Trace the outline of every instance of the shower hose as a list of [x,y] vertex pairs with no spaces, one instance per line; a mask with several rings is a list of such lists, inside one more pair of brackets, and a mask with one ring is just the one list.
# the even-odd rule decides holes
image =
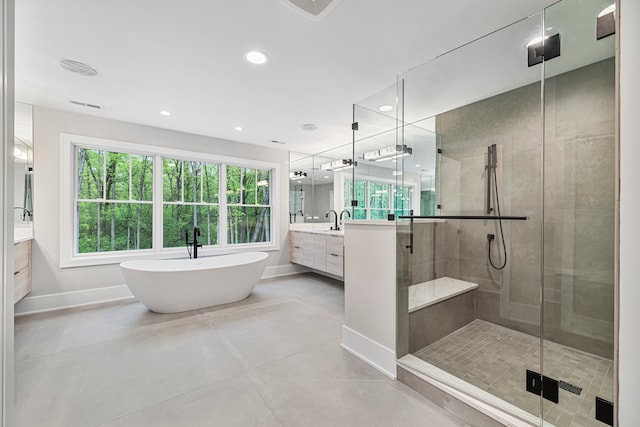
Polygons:
[[[491,256],[491,240],[493,239],[489,240],[488,249],[488,256],[489,262],[492,267],[497,270],[503,270],[507,263],[507,256],[506,245],[504,237],[503,227],[501,218],[499,220],[500,238],[502,242],[504,256],[504,260],[502,265],[498,266],[494,265]],[[492,168],[494,176],[493,182],[494,181],[496,201],[497,213],[499,217],[501,216],[499,199],[496,168]],[[488,172],[491,173],[491,170]]]

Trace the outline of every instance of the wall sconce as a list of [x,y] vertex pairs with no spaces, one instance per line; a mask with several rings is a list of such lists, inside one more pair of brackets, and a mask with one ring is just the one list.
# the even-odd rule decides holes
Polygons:
[[386,161],[405,156],[412,154],[412,148],[405,145],[393,145],[395,146],[388,147],[370,152],[363,153],[363,159],[371,161]]
[[351,159],[343,159],[337,160],[332,162],[321,164],[321,170],[328,171],[337,171],[342,170],[349,169],[355,166],[357,166],[357,162],[355,162]]
[[289,173],[289,179],[292,180],[298,180],[303,179],[307,177],[307,173],[300,171],[293,171]]
[[600,11],[597,17],[596,34],[596,39],[599,40],[606,37],[615,34],[615,17],[616,7],[615,3]]

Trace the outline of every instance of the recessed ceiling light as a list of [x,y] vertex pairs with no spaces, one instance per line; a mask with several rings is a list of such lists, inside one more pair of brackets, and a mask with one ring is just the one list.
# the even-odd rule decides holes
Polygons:
[[384,105],[379,107],[379,111],[385,112],[389,112],[389,111],[393,110],[393,106],[389,105]]
[[60,59],[59,63],[61,67],[69,71],[80,75],[87,76],[94,76],[98,74],[97,70],[89,65],[84,63],[72,60],[66,59]]
[[309,131],[314,131],[318,129],[318,126],[314,124],[310,123],[306,123],[308,124],[303,124],[301,125],[301,129]]
[[415,165],[416,168],[421,166],[418,164]]
[[329,177],[330,176],[325,176],[322,178],[328,179]]
[[243,127],[239,126],[236,126],[234,129],[237,131],[243,131]]
[[166,116],[170,116],[171,114],[172,113],[166,110],[162,110],[161,112],[160,110],[160,114]]
[[246,60],[254,64],[260,65],[266,63],[268,59],[266,55],[266,54],[263,53],[258,51],[250,51],[245,53],[245,56]]

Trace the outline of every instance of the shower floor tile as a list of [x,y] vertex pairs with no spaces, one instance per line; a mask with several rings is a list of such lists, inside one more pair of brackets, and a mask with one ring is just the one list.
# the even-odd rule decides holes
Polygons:
[[[540,414],[540,397],[525,391],[525,376],[527,368],[540,373],[540,340],[533,336],[512,330],[492,323],[477,319],[462,328],[432,344],[417,351],[415,356],[534,415]],[[596,396],[613,401],[613,361],[547,341],[544,348],[544,375],[582,388],[580,396],[560,388],[558,405],[544,399],[544,419],[560,427],[579,425],[584,426],[602,426],[606,425],[595,420],[594,400]]]

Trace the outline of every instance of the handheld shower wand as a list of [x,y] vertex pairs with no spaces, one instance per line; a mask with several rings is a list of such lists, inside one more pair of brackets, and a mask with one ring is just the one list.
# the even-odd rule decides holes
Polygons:
[[493,145],[488,146],[487,159],[487,165],[484,167],[487,172],[487,189],[486,210],[486,214],[489,215],[492,213],[493,209],[491,206],[491,198],[492,186],[492,176],[495,180],[495,176],[497,165],[497,151],[496,144],[491,144]]

